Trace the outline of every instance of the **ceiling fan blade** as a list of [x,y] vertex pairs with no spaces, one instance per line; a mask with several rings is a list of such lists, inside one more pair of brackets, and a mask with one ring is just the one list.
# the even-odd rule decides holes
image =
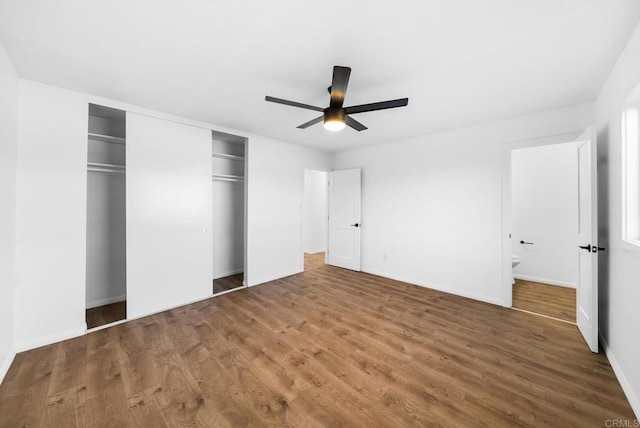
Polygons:
[[295,107],[316,111],[322,112],[325,110],[322,108],[310,105],[287,100],[273,97],[269,96],[265,96],[265,101],[282,104]]
[[331,86],[330,107],[333,108],[342,108],[344,101],[349,79],[351,70],[351,68],[347,67],[338,66],[334,66],[333,73],[333,77]]
[[408,103],[408,98],[399,99],[386,101],[373,103],[354,106],[346,107],[345,110],[346,114],[353,114],[372,111],[394,108],[406,106]]
[[313,125],[323,121],[324,117],[324,115],[319,117],[305,123],[298,126],[297,128],[301,129],[305,129]]
[[368,129],[368,128],[359,122],[352,118],[348,116],[345,116],[345,124],[358,131],[362,131]]

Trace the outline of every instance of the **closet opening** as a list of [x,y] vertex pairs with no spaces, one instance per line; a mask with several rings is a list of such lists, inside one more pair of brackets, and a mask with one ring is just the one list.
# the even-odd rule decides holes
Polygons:
[[87,167],[87,232],[86,265],[86,328],[90,329],[126,319],[126,152],[126,112],[89,103]]
[[212,131],[212,211],[213,267],[212,290],[214,295],[222,294],[246,286],[245,278],[246,254],[246,173],[246,152],[247,138],[216,131]]

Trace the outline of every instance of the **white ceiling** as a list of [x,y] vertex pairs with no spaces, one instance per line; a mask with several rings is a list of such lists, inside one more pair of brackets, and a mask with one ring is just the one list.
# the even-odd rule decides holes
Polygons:
[[[255,133],[325,151],[334,152],[520,115],[593,101],[640,18],[639,0],[411,0],[384,1],[209,0],[0,0],[0,38],[21,77]],[[349,128],[332,134],[320,125],[301,131],[296,126],[317,116],[316,112],[264,102],[265,94],[325,107],[334,64],[353,67],[345,106],[405,97],[410,99],[408,107],[355,115],[369,129],[359,133]]]

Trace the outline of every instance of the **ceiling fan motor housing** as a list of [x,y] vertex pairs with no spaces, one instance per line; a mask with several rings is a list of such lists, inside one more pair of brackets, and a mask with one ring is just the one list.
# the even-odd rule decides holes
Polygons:
[[324,109],[324,122],[345,122],[345,118],[346,114],[344,108],[328,107]]

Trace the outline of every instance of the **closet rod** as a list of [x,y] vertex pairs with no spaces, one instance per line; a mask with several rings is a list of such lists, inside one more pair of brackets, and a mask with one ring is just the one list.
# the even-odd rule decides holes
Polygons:
[[245,181],[243,176],[230,175],[218,174],[213,174],[212,177],[213,180],[220,181],[241,182]]
[[212,153],[212,157],[213,157],[230,160],[238,161],[242,161],[246,158],[245,157],[240,155],[227,154],[223,153]]
[[125,138],[106,135],[93,133],[88,133],[89,140],[104,142],[109,143],[121,144],[125,144],[126,140]]
[[87,172],[90,173],[104,174],[111,175],[125,176],[127,174],[123,171],[112,170],[92,169],[88,169]]
[[245,181],[240,179],[235,179],[217,178],[213,178],[213,181],[231,182],[234,182],[241,183]]
[[94,163],[90,162],[87,165],[87,170],[90,172],[96,172],[113,173],[124,174],[126,170],[125,166],[113,164]]

